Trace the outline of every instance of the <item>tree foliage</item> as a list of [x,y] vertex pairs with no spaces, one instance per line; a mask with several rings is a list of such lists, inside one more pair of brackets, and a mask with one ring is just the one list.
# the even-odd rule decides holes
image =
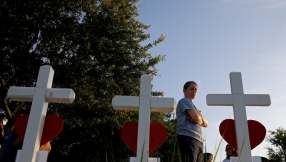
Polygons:
[[271,146],[273,147],[269,146],[266,148],[268,151],[268,156],[270,160],[278,162],[281,162],[286,160],[286,129],[280,127],[274,131],[270,131],[269,130],[270,134],[267,138],[268,142],[269,142],[273,145]]
[[[16,110],[22,107],[23,103],[10,101],[7,95],[7,90],[12,86],[34,87],[35,85],[40,65],[51,65],[55,72],[52,88],[72,88],[76,94],[76,99],[71,105],[59,104],[49,104],[48,113],[58,114],[63,118],[65,125],[60,135],[52,141],[52,150],[49,156],[49,161],[100,161],[113,161],[117,162],[128,161],[128,157],[135,155],[123,143],[120,138],[120,130],[123,125],[138,118],[138,113],[129,111],[115,111],[110,104],[114,95],[139,95],[140,78],[142,74],[150,74],[153,78],[158,74],[155,65],[164,60],[164,55],[151,55],[148,50],[162,42],[165,38],[163,35],[153,42],[144,44],[151,35],[145,33],[150,26],[144,24],[138,20],[138,0],[52,0],[48,1],[40,0],[21,1],[17,0],[2,0],[0,4],[0,100],[0,106],[6,113],[7,118],[11,121]],[[170,154],[174,149],[175,127],[175,120],[164,120],[164,118],[170,119],[170,113],[168,117],[161,113],[152,113],[151,120],[155,122],[161,122],[166,126],[169,132],[169,140],[153,154],[162,155],[168,162]],[[160,92],[154,92],[153,95],[160,95]]]

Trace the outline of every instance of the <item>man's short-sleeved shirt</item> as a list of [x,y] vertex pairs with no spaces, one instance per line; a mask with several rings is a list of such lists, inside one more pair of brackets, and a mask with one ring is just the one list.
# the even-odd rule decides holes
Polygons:
[[230,162],[230,159],[227,159],[227,158],[222,161],[224,162]]
[[202,126],[198,124],[192,122],[191,123],[187,117],[186,109],[193,110],[197,110],[195,106],[190,99],[186,98],[183,98],[178,102],[176,111],[177,125],[177,135],[183,135],[188,136],[194,138],[203,143],[203,135]]

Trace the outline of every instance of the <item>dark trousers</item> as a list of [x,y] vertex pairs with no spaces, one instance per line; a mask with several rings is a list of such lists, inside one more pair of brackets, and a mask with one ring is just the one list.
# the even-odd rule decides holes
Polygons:
[[187,136],[181,135],[177,135],[177,137],[178,145],[182,162],[202,162],[203,158],[203,144],[197,140],[193,138]]

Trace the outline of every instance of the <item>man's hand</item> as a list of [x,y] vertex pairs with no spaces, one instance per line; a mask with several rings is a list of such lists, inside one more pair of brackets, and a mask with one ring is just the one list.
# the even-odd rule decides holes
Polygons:
[[187,115],[188,120],[191,122],[195,123],[193,119],[192,119],[190,115]]

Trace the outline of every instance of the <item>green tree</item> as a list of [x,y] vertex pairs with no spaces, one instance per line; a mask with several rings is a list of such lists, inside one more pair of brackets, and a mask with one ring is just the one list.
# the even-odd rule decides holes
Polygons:
[[7,1],[5,0],[0,2],[0,61],[1,59],[0,68],[0,108],[4,108],[8,119],[13,119],[13,114],[18,107],[18,105],[9,101],[6,96],[8,88],[12,85],[23,86],[34,86],[36,81],[38,71],[40,66],[44,64],[50,64],[48,58],[51,53],[60,55],[65,58],[65,53],[60,54],[62,48],[68,48],[68,36],[73,34],[75,23],[72,23],[78,19],[77,16],[76,4],[79,4],[75,1],[45,1],[41,0],[21,1],[15,0]]
[[[138,112],[118,111],[112,110],[111,101],[114,95],[139,95],[140,75],[149,74],[154,77],[158,74],[155,65],[164,60],[164,55],[152,55],[147,51],[164,40],[164,35],[150,43],[143,43],[151,36],[145,33],[149,27],[138,20],[138,0],[76,0],[48,1],[38,0],[24,1],[12,0],[0,2],[0,82],[0,108],[4,109],[8,119],[13,119],[13,113],[23,105],[23,103],[10,101],[7,95],[7,91],[10,86],[35,86],[38,70],[41,65],[51,65],[55,71],[54,79],[52,87],[57,88],[72,88],[76,94],[76,100],[71,105],[59,104],[49,104],[48,113],[60,114],[65,123],[64,129],[58,137],[52,141],[52,150],[49,156],[49,161],[107,161],[127,161],[128,157],[134,155],[123,143],[120,138],[120,128],[129,121],[137,120]],[[152,118],[168,126],[168,121],[164,120],[164,114],[158,113],[152,113]],[[167,143],[172,148],[162,145],[161,151],[173,149],[173,144]],[[173,127],[167,127],[168,130],[174,131]],[[154,95],[161,95],[157,91]]]
[[280,127],[274,131],[270,131],[269,130],[270,134],[267,138],[267,141],[271,143],[273,145],[271,146],[267,146],[266,149],[268,150],[268,154],[269,160],[275,161],[278,162],[282,162],[286,160],[286,129]]

